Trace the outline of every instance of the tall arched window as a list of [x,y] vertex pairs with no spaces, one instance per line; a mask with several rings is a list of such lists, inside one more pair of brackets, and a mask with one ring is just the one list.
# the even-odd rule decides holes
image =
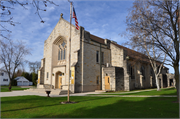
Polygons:
[[145,67],[143,66],[141,66],[141,73],[143,77],[144,81],[145,79]]
[[65,60],[66,58],[66,43],[64,41],[59,45],[58,56],[58,60]]
[[150,75],[153,76],[153,68],[151,66],[150,71]]
[[131,77],[131,79],[135,79],[135,74],[134,65],[133,67],[130,63],[128,66],[128,71]]

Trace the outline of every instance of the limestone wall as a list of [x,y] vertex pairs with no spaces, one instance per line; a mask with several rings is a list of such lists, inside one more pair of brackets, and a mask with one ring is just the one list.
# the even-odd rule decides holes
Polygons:
[[110,77],[110,88],[109,90],[117,91],[124,90],[124,73],[123,68],[117,67],[103,67],[102,72],[103,70],[103,73],[102,78],[103,76],[102,85],[102,90],[106,90],[105,81],[105,77],[108,76]]
[[116,46],[111,43],[110,45],[111,53],[111,65],[114,66],[119,67],[123,67],[123,58],[124,60],[123,55],[123,49],[120,49],[120,48]]
[[[150,64],[140,62],[131,60],[128,60],[128,63],[132,65],[134,67],[135,79],[133,79],[130,77],[131,82],[130,84],[130,88],[131,86],[130,90],[141,88],[150,88],[152,83],[153,83],[152,80],[152,78],[150,76]],[[145,69],[145,79],[143,76],[141,72],[141,66],[143,65]],[[131,77],[130,71],[129,74]]]
[[[84,68],[83,72],[84,76],[83,79],[84,91],[90,90],[94,91],[95,90],[99,90],[101,86],[102,82],[102,80],[100,78],[102,73],[101,70],[102,67],[105,66],[106,63],[110,63],[110,50],[106,48],[108,47],[104,45],[99,46],[101,45],[100,44],[93,41],[89,41],[91,42],[84,42],[84,64],[83,62]],[[101,58],[100,55],[100,51],[104,53],[104,62],[101,67],[100,63]],[[99,51],[99,62],[96,62],[96,52]],[[99,86],[97,86],[97,79],[99,79]]]
[[102,83],[102,90],[106,90],[105,85],[105,76],[109,76],[110,78],[110,89],[109,90],[117,91],[116,90],[116,78],[115,67],[105,67],[101,70],[103,71],[102,80],[103,78]]
[[[56,74],[56,70],[53,70],[53,67],[57,66],[61,66],[62,65],[58,65],[58,46],[53,44],[53,43],[60,35],[62,38],[62,40],[65,40],[67,44],[66,57],[65,63],[66,67],[70,67],[69,66],[69,42],[70,26],[69,22],[68,22],[62,18],[60,18],[60,19],[51,33],[47,39],[44,44],[44,58],[46,59],[45,66],[44,83],[47,84],[51,84],[51,79],[53,79],[53,83],[55,82],[53,76],[52,78],[52,73]],[[74,52],[80,49],[80,42],[79,37],[80,39],[80,34],[79,30],[76,30],[74,25],[72,25],[71,40],[71,65],[77,62],[77,52]],[[67,69],[63,72],[65,75],[65,80],[63,81],[63,85],[67,85],[68,84],[69,70],[68,68],[65,68]],[[49,74],[49,78],[47,78],[47,71]]]

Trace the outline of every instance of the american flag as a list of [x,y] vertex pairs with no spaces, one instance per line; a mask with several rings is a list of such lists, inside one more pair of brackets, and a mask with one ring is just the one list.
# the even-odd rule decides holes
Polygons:
[[78,31],[79,29],[77,18],[74,7],[73,8],[73,18],[75,18],[75,22],[76,28]]

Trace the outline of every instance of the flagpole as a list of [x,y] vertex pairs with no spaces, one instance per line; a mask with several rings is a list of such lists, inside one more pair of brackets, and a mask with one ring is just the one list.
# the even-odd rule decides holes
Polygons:
[[67,101],[69,102],[69,91],[70,93],[69,89],[70,85],[71,73],[71,28],[72,14],[72,2],[70,2],[70,31],[69,44],[69,71],[68,84],[68,97]]

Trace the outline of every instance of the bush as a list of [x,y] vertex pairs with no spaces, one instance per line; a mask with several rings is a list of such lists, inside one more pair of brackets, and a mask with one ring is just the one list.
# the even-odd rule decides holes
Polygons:
[[36,73],[32,73],[32,80],[34,85],[36,86],[37,84],[36,80],[38,79],[38,75]]

